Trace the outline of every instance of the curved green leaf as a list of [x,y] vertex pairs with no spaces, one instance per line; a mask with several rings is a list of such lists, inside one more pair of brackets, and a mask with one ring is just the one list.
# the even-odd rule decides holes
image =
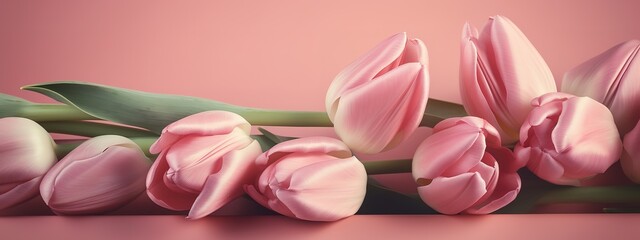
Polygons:
[[43,94],[60,102],[73,106],[90,115],[97,118],[134,126],[142,127],[158,133],[168,124],[189,115],[204,111],[211,110],[238,111],[240,107],[215,101],[192,97],[149,93],[100,85],[74,82],[56,82],[26,86],[21,88]]
[[207,99],[185,96],[162,94],[158,94],[94,84],[75,82],[55,82],[22,87],[22,89],[37,92],[74,107],[85,113],[97,118],[114,122],[145,128],[159,134],[165,126],[184,117],[200,112],[212,110],[219,110],[233,112],[243,117],[252,124],[257,125],[288,126],[333,126],[325,112],[284,111],[250,108],[233,105]]

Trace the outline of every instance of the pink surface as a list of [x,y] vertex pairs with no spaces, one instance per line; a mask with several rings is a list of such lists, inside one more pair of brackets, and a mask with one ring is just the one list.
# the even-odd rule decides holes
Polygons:
[[187,220],[180,216],[141,216],[57,217],[51,216],[0,218],[0,229],[4,236],[11,236],[11,239],[199,239],[551,239],[602,239],[637,239],[640,229],[629,225],[640,220],[640,214],[570,214],[566,215],[488,215],[484,216],[404,215],[357,215],[334,223],[321,223],[295,220],[281,216],[223,217],[209,217],[193,221]]
[[[189,95],[214,99],[247,106],[302,110],[324,110],[325,92],[335,75],[357,57],[391,34],[406,31],[409,36],[424,40],[430,55],[431,97],[458,102],[458,64],[460,37],[463,24],[467,21],[476,26],[482,26],[489,15],[503,14],[516,23],[541,53],[558,81],[568,69],[622,41],[640,37],[638,8],[640,1],[508,1],[504,0],[474,1],[389,1],[333,1],[329,2],[285,1],[197,1],[181,2],[159,1],[92,1],[64,0],[55,2],[15,1],[0,1],[0,91],[40,102],[46,98],[19,90],[19,86],[50,81],[67,80],[86,81],[153,92]],[[281,217],[213,217],[195,222],[185,222],[181,216],[139,217],[108,216],[100,217],[0,217],[0,228],[5,236],[49,239],[53,236],[93,237],[115,235],[178,237],[192,236],[253,237],[262,236],[279,237],[286,228],[287,236],[327,238],[355,233],[360,236],[423,238],[460,234],[460,238],[480,238],[548,235],[561,239],[596,238],[614,238],[622,234],[639,234],[638,228],[629,228],[629,223],[638,222],[640,215],[495,215],[483,217],[415,216],[357,216],[336,223],[322,224],[295,221]],[[429,130],[421,129],[400,150],[369,157],[383,159],[393,154],[409,156]],[[311,129],[307,134],[334,135],[324,130]]]

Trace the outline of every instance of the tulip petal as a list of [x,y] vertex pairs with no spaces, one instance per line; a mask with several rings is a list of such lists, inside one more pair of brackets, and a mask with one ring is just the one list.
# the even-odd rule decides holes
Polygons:
[[444,214],[457,214],[472,206],[474,204],[486,193],[486,185],[478,173],[464,173],[450,178],[444,177],[435,178],[429,185],[418,187],[418,192],[425,203],[437,211]]
[[220,171],[225,173],[209,175],[203,187],[201,192],[195,200],[187,218],[194,219],[198,219],[209,215],[234,199],[242,195],[243,191],[243,185],[248,184],[254,176],[258,174],[255,168],[254,161],[255,157],[261,153],[261,148],[256,140],[244,149],[232,151],[223,157],[222,169]]
[[563,154],[562,164],[565,168],[565,176],[578,179],[592,176],[596,173],[602,173],[608,169],[613,163],[619,159],[622,148],[622,144],[612,117],[607,108],[603,105],[590,98],[584,97],[576,97],[563,102],[563,112],[559,117],[558,122],[551,135],[551,139],[555,146],[555,152]]
[[[487,153],[494,157],[499,164],[500,168],[508,172],[514,172],[525,166],[526,166],[526,161],[521,161],[515,157],[514,152],[513,152],[507,148],[503,147],[495,147],[493,148],[488,148]],[[516,149],[517,147],[519,145],[516,145]]]
[[0,209],[3,209],[11,207],[21,203],[37,195],[38,191],[39,185],[42,179],[42,175],[21,183],[9,190],[1,194],[0,195]]
[[588,96],[604,104],[610,108],[615,119],[620,132],[624,134],[632,129],[640,118],[640,114],[636,109],[640,108],[640,83],[635,79],[640,73],[640,60],[636,59],[640,49],[640,40],[631,40],[615,46],[572,69],[565,74],[563,81],[562,90],[580,96]]
[[[139,161],[134,158],[138,158],[144,154],[137,147],[134,149],[115,145],[106,149],[99,155],[86,159],[76,159],[73,151],[60,163],[68,163],[63,168],[54,170],[46,175],[41,184],[48,190],[43,191],[45,201],[54,211],[66,214],[76,214],[97,213],[112,210],[122,206],[136,197],[145,190],[144,179],[139,177],[148,171],[151,161]],[[118,177],[113,177],[116,173]],[[51,189],[51,193],[46,192]]]
[[2,128],[0,131],[0,145],[2,157],[0,160],[0,175],[2,182],[26,182],[45,174],[57,159],[54,150],[54,143],[48,132],[35,122],[29,119],[14,117],[7,117],[5,118],[0,118],[0,125]]
[[469,40],[474,38],[477,39],[479,34],[478,35],[478,30],[467,22],[465,22],[464,26],[463,24],[462,41],[463,43],[467,42]]
[[333,221],[353,215],[360,207],[364,199],[366,189],[367,175],[363,165],[354,157],[347,159],[339,159],[320,161],[308,165],[293,173],[290,180],[290,185],[288,189],[277,192],[277,198],[285,204],[297,218],[315,221]]
[[472,214],[488,214],[493,212],[505,206],[510,203],[515,199],[519,192],[521,188],[521,181],[520,177],[517,173],[513,172],[500,172],[500,173],[497,185],[495,189],[491,194],[489,198],[483,201],[479,201],[480,203],[465,211],[466,212]]
[[409,39],[406,43],[406,47],[401,59],[400,64],[408,63],[413,62],[417,62],[423,65],[425,69],[428,69],[429,64],[428,61],[428,51],[425,45],[421,40],[417,39]]
[[165,159],[172,171],[171,180],[178,186],[187,191],[196,192],[200,192],[207,178],[211,175],[220,171],[221,164],[220,160],[224,154],[235,149],[240,149],[250,144],[255,141],[238,129],[234,129],[231,133],[224,135],[202,136],[187,136],[174,143],[167,152]]
[[433,179],[440,176],[449,177],[457,175],[468,171],[480,162],[486,148],[484,136],[478,128],[466,125],[459,126],[439,131],[427,138],[417,149],[412,162],[412,170],[414,179],[424,178],[429,179]]
[[156,161],[152,165],[148,173],[146,181],[147,193],[150,199],[155,203],[161,207],[177,211],[190,209],[198,194],[189,193],[185,191],[178,191],[168,188],[163,182],[164,175],[169,169],[168,162],[160,160],[164,158],[164,152],[158,156]]
[[[244,190],[251,198],[264,207],[272,210],[276,212],[289,217],[294,218],[296,217],[288,208],[274,197],[271,199],[262,194],[271,194],[275,196],[275,194],[272,194],[270,189],[266,190],[270,192],[259,192],[255,186],[249,185],[245,185]],[[279,191],[281,190],[276,190]]]
[[460,90],[463,103],[466,111],[472,115],[485,119],[499,130],[502,140],[507,143],[515,141],[514,134],[510,134],[509,129],[514,128],[510,124],[508,112],[504,107],[500,108],[501,105],[495,92],[488,83],[492,77],[487,65],[480,59],[478,50],[474,39],[469,39],[463,46],[460,63]]
[[339,158],[347,158],[352,156],[352,154],[348,147],[342,142],[336,139],[327,137],[304,137],[306,138],[293,139],[276,145],[257,158],[256,162],[260,165],[265,166],[271,164],[276,160],[287,154],[294,153],[320,153],[325,154]]
[[386,68],[392,63],[398,59],[404,50],[407,39],[406,33],[402,32],[394,35],[384,40],[366,54],[362,56],[348,66],[337,75],[331,84],[327,92],[326,101],[326,107],[329,117],[333,120],[336,112],[337,102],[344,92],[348,91],[369,81],[379,74],[382,70]]
[[416,129],[423,115],[415,113],[423,113],[426,106],[428,88],[426,76],[421,65],[417,63],[408,63],[398,67],[368,83],[344,93],[340,100],[340,106],[337,110],[334,125],[336,132],[344,142],[355,150],[367,153],[379,152],[389,147],[390,142],[398,142],[407,137],[407,130],[401,128]]
[[548,92],[556,92],[555,82],[550,70],[538,52],[520,30],[507,18],[500,16],[495,16],[487,23],[478,37],[468,24],[463,28],[462,51],[460,65],[461,96],[467,112],[472,115],[482,117],[488,121],[500,131],[503,143],[507,144],[517,141],[518,130],[532,108],[529,103],[534,98]]
[[180,139],[175,136],[192,135],[221,135],[230,133],[234,129],[239,129],[249,134],[252,126],[243,118],[237,114],[225,111],[207,111],[185,117],[169,125],[164,129],[160,137],[150,148],[150,153],[158,153],[169,146],[171,146],[174,142]]
[[631,180],[636,183],[640,183],[640,148],[638,147],[640,144],[640,121],[631,131],[624,136],[623,144],[624,148],[624,152],[621,159],[621,165],[625,175]]
[[522,123],[528,114],[531,108],[529,104],[532,99],[546,93],[558,91],[557,90],[553,76],[547,64],[537,50],[515,24],[505,17],[498,15],[489,20],[479,37],[478,40],[484,44],[489,58],[495,64],[494,69],[499,69],[499,81],[504,84],[506,94],[499,96],[506,105],[510,115],[514,117],[516,123]]
[[561,164],[555,159],[547,153],[543,153],[538,149],[532,149],[532,155],[535,154],[529,161],[527,167],[534,173],[539,177],[545,180],[555,184],[564,185],[572,185],[577,186],[581,183],[577,180],[564,178],[563,176],[565,172],[565,167]]

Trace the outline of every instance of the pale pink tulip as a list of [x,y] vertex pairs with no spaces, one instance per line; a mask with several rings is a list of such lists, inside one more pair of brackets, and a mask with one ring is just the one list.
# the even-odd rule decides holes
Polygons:
[[25,118],[9,117],[0,119],[0,209],[4,209],[21,203],[37,195],[40,182],[42,177],[57,160],[54,150],[55,145],[49,134],[39,125],[33,121]]
[[388,38],[340,72],[329,87],[326,97],[326,109],[338,136],[353,150],[365,153],[376,153],[390,149],[394,147],[404,140],[417,129],[422,119],[428,98],[429,86],[429,81],[427,61],[427,50],[423,42],[418,39],[407,39],[406,33],[399,33]]
[[640,121],[629,133],[624,136],[623,144],[624,150],[622,154],[621,160],[621,165],[625,175],[631,180],[636,183],[640,183]]
[[602,103],[610,109],[614,118],[621,135],[623,135],[630,131],[640,119],[640,77],[640,58],[637,57],[640,50],[640,41],[636,40],[632,40],[617,45],[595,57],[568,71],[565,75],[562,84],[562,91],[579,96],[588,96]]
[[188,116],[169,125],[164,129],[161,136],[150,148],[151,153],[160,153],[150,170],[147,179],[147,192],[150,198],[157,204],[165,208],[173,210],[190,210],[188,217],[192,219],[201,218],[215,211],[227,203],[243,194],[242,186],[250,182],[259,172],[254,163],[255,158],[262,153],[259,143],[249,136],[251,126],[246,120],[234,113],[222,111],[209,111]]
[[333,138],[321,137],[309,137],[282,142],[260,156],[256,160],[257,164],[266,168],[254,184],[245,186],[245,190],[256,202],[281,214],[294,218],[312,221],[335,221],[355,214],[363,202],[366,190],[367,174],[362,163],[355,158],[345,144]]
[[621,154],[622,144],[611,113],[605,106],[588,97],[578,97],[563,93],[549,93],[534,99],[531,103],[534,107],[520,131],[520,140],[514,150],[518,162],[526,162],[529,169],[539,177],[552,183],[567,185],[580,185],[582,180],[604,172],[614,163],[618,160]]
[[532,99],[546,93],[557,91],[553,75],[544,60],[535,48],[513,22],[502,16],[491,17],[480,34],[467,23],[464,28],[463,33],[460,66],[460,86],[462,101],[466,111],[471,115],[485,119],[499,130],[504,145],[517,142],[520,127],[532,107],[530,103]]
[[133,200],[145,191],[145,177],[152,163],[134,142],[124,137],[113,135],[104,135],[87,140],[69,153],[46,173],[40,185],[40,193],[45,203],[56,213],[72,215],[81,214],[93,214],[102,213],[120,208]]
[[516,163],[512,152],[508,149],[501,146],[501,139],[496,129],[483,119],[469,116],[467,117],[446,119],[435,126],[432,135],[419,145],[414,156],[412,170],[413,176],[419,186],[418,193],[424,202],[437,211],[446,214],[468,213],[473,214],[486,214],[496,211],[513,201],[521,189],[521,180],[516,171],[521,166]]

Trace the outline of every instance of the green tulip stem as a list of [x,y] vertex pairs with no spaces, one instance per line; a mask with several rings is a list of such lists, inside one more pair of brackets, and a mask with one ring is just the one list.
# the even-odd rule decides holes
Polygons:
[[49,132],[89,137],[93,137],[103,135],[118,135],[126,137],[157,137],[158,135],[149,131],[142,129],[124,126],[108,124],[99,122],[77,121],[46,121],[44,122],[38,122],[42,127]]
[[[55,152],[58,159],[61,159],[74,149],[80,145],[84,140],[78,141],[65,141],[64,143],[60,143],[56,144],[55,148]],[[157,139],[157,137],[131,137],[133,138],[128,138],[139,146],[146,156],[150,157],[155,156],[148,151],[150,147]]]
[[[236,111],[249,122],[254,125],[269,126],[300,126],[331,127],[333,124],[325,112],[292,111],[270,110],[248,108]],[[433,127],[442,120],[453,117],[460,117],[468,115],[462,105],[435,99],[429,99],[425,112],[420,125],[424,127]]]
[[21,117],[30,119],[38,122],[45,121],[59,121],[82,120],[96,120],[98,119],[81,111],[71,106],[60,104],[27,104],[21,106],[16,117]]
[[237,110],[236,113],[246,119],[250,124],[260,126],[281,126],[304,127],[331,127],[333,125],[328,116],[325,112],[296,111],[274,110],[257,109],[253,108]]
[[537,204],[568,203],[627,203],[640,204],[640,186],[610,186],[606,187],[569,187],[551,191],[547,193],[538,200]]
[[402,159],[400,160],[392,160],[374,161],[370,161],[362,162],[368,175],[390,174],[399,173],[411,173],[412,163],[412,159]]
[[[272,110],[253,108],[238,107],[230,110],[240,115],[253,125],[264,126],[281,126],[304,127],[332,127],[333,125],[326,112],[300,111]],[[22,106],[16,117],[22,117],[31,119],[38,122],[61,121],[100,120],[72,106],[60,104],[30,104]],[[467,115],[462,105],[430,98],[420,125],[424,127],[432,127],[442,120],[452,117],[458,117]],[[91,130],[85,129],[78,133]]]

